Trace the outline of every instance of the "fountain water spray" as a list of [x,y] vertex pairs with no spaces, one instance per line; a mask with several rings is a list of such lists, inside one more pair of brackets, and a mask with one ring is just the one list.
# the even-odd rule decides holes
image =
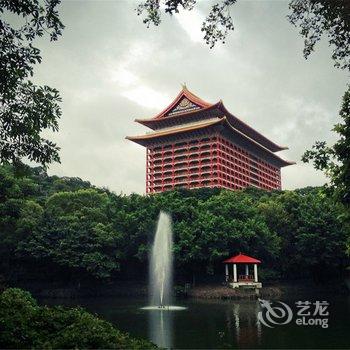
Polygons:
[[151,299],[150,301],[151,305],[163,308],[168,307],[171,303],[173,264],[173,255],[172,250],[173,244],[172,223],[171,216],[161,210],[159,217],[155,236],[151,254],[150,269],[150,295]]
[[[171,301],[173,276],[173,254],[172,250],[173,246],[172,220],[170,215],[162,211],[161,211],[159,215],[157,226],[151,253],[149,269],[149,287],[150,305],[142,308],[144,310],[172,311],[179,310],[185,310],[185,307],[171,305]],[[164,319],[162,315],[160,321]]]

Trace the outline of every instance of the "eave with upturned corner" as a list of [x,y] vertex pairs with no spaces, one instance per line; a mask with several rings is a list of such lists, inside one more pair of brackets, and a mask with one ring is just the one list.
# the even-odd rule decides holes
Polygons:
[[144,135],[136,136],[128,136],[127,139],[146,147],[154,146],[155,144],[174,141],[174,139],[185,139],[190,137],[192,133],[198,132],[211,134],[215,132],[222,134],[236,143],[249,149],[254,154],[263,153],[275,166],[283,167],[294,164],[296,162],[290,162],[283,159],[278,156],[273,152],[231,125],[227,117],[222,117],[191,124],[168,128],[154,131]]
[[[214,117],[222,118],[226,117],[230,122],[233,127],[270,150],[270,151],[275,152],[288,149],[288,147],[278,145],[267,138],[227,110],[222,101],[212,104],[204,101],[192,93],[185,87],[181,91],[169,106],[153,118],[143,119],[135,119],[135,121],[152,129],[153,130],[157,130],[176,125],[190,123],[196,120],[213,118]],[[171,111],[183,98],[186,98],[199,108],[187,111],[173,115],[168,115]]]

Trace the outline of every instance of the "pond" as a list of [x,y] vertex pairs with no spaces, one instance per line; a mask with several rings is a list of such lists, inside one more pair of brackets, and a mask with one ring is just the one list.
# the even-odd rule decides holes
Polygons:
[[292,320],[286,324],[271,324],[264,325],[259,319],[258,314],[261,309],[259,302],[254,300],[232,301],[193,299],[180,299],[174,304],[186,307],[185,310],[164,311],[156,310],[142,310],[143,306],[147,305],[146,299],[134,298],[111,298],[55,299],[45,299],[41,301],[43,304],[52,305],[56,304],[70,306],[80,305],[108,320],[115,324],[118,328],[135,336],[149,339],[161,347],[170,348],[196,348],[207,349],[232,348],[350,348],[350,296],[323,297],[315,300],[327,301],[329,305],[326,311],[330,316],[322,317],[327,319],[328,328],[324,328],[320,325],[310,325],[296,324],[297,313],[298,309],[295,302],[299,300],[315,302],[314,298],[309,297],[284,299],[284,303],[291,307],[293,314]]

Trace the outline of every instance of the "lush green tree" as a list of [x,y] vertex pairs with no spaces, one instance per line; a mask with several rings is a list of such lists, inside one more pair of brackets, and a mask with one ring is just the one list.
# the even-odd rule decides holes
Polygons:
[[298,278],[312,276],[316,281],[332,275],[339,276],[346,260],[346,241],[350,235],[350,228],[342,218],[344,214],[343,208],[326,195],[320,188],[319,190],[303,194],[290,191],[282,193],[273,200],[269,199],[262,199],[258,206],[260,211],[265,217],[267,225],[278,234],[281,239],[281,250],[279,262],[283,274],[287,277]]
[[122,235],[114,230],[106,213],[109,197],[104,193],[100,193],[92,189],[64,192],[57,193],[48,198],[42,220],[41,225],[34,229],[30,237],[19,246],[18,253],[43,261],[48,261],[71,269],[75,278],[78,282],[84,275],[89,275],[99,278],[109,278],[113,272],[119,269],[119,259],[122,254],[118,243],[122,240]]
[[110,323],[99,318],[89,313],[81,308],[73,308],[69,309],[61,307],[55,307],[51,308],[44,306],[39,306],[30,294],[20,289],[12,288],[4,291],[0,296],[0,348],[33,349],[127,349],[145,349],[156,348],[156,346],[145,340],[134,339],[128,334],[120,331]]
[[34,65],[40,63],[42,59],[39,49],[33,45],[35,40],[48,34],[51,40],[57,40],[64,27],[59,19],[57,10],[60,0],[28,0],[22,1],[0,0],[0,49],[1,53],[0,68],[0,163],[9,161],[18,164],[24,158],[40,163],[44,165],[53,161],[59,161],[58,148],[56,144],[42,137],[41,132],[48,129],[58,131],[58,120],[61,114],[59,103],[61,99],[57,90],[46,86],[37,86],[30,79],[34,73]]
[[222,270],[222,261],[231,255],[241,252],[255,256],[259,256],[267,264],[271,265],[278,254],[279,248],[279,239],[274,232],[269,230],[256,208],[252,199],[243,192],[222,191],[219,195],[213,196],[206,201],[198,204],[192,219],[185,222],[175,223],[174,232],[178,234],[177,243],[178,254],[184,261],[185,266],[194,272],[203,270],[210,274]]
[[346,242],[350,240],[350,232],[345,209],[324,191],[319,188],[306,188],[287,192],[250,189],[236,192],[216,189],[184,190],[170,191],[150,196],[136,195],[119,195],[94,187],[80,179],[49,176],[40,168],[29,169],[27,175],[18,177],[12,166],[2,166],[0,172],[0,273],[13,283],[26,279],[50,281],[54,275],[55,282],[92,284],[92,280],[107,281],[122,279],[146,281],[149,254],[160,209],[172,214],[174,229],[174,248],[177,279],[183,281],[200,280],[222,275],[222,261],[227,257],[240,251],[260,258],[270,275],[299,278],[312,275],[316,278],[337,274],[341,269],[345,260]]
[[15,271],[13,268],[16,260],[14,256],[14,253],[19,243],[24,240],[32,229],[38,226],[42,210],[41,206],[34,201],[38,188],[37,184],[31,179],[27,177],[15,177],[14,169],[10,166],[0,166],[0,253],[1,257],[0,262],[0,271],[8,271],[12,276]]
[[341,122],[335,125],[333,130],[339,135],[339,140],[332,146],[327,146],[326,142],[316,142],[312,149],[305,152],[302,159],[305,162],[313,162],[313,164],[316,169],[324,171],[330,180],[330,188],[338,199],[348,207],[350,208],[350,86],[344,95],[340,112]]

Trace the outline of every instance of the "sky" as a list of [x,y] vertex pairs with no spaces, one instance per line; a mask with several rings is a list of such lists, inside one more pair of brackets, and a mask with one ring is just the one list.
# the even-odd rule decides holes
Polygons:
[[60,16],[66,27],[58,42],[40,39],[37,45],[42,51],[43,61],[35,70],[35,82],[57,88],[63,99],[59,133],[43,133],[60,146],[61,163],[50,164],[49,175],[80,177],[99,187],[105,187],[117,193],[145,193],[145,148],[127,140],[124,136],[143,134],[148,129],[134,122],[135,118],[150,118],[169,105],[181,89],[181,84],[186,83],[188,89],[206,101],[214,103],[222,99],[229,111],[278,144],[289,146],[289,150],[280,152],[279,156],[298,163],[282,169],[282,189],[293,189],[308,186],[322,185],[326,180],[323,174],[300,161],[302,154],[317,140],[325,140],[332,144],[336,139],[331,127],[337,122],[341,99],[348,80],[346,72],[334,68],[330,49],[326,40],[318,44],[315,52],[306,60],[302,57],[303,39],[287,20],[288,1],[238,1],[231,9],[235,27],[225,43],[211,49],[203,42],[200,26],[213,2],[201,0],[195,9],[172,17],[163,14],[161,26],[147,28],[135,11],[138,1],[63,1],[59,8]]

